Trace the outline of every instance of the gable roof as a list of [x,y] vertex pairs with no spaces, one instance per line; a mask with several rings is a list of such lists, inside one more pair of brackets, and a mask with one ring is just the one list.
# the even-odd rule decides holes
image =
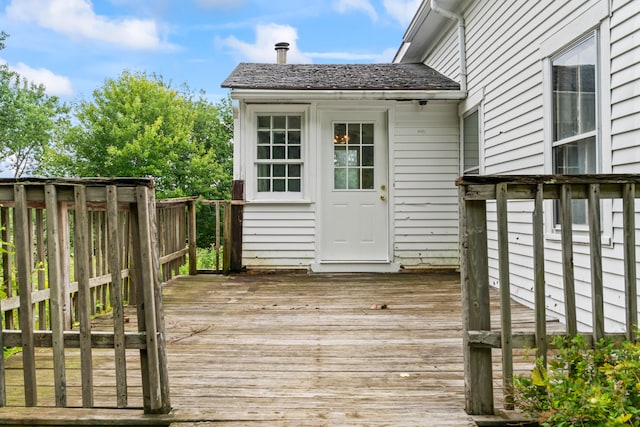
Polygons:
[[222,84],[223,88],[242,89],[303,90],[344,90],[371,91],[442,90],[458,91],[460,88],[458,83],[439,73],[426,65],[409,63],[397,64],[272,64],[240,63]]

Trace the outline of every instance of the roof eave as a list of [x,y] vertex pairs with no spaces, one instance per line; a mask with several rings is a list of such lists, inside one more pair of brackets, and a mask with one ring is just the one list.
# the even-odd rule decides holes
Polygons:
[[284,90],[262,89],[240,89],[236,88],[231,90],[231,98],[238,100],[271,101],[305,101],[314,100],[318,101],[329,100],[372,100],[391,101],[398,100],[402,101],[421,100],[460,100],[465,99],[466,93],[459,90],[307,90]]

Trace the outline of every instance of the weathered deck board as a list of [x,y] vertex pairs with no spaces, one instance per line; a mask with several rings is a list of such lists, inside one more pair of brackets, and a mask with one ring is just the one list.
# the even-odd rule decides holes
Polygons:
[[[464,410],[460,283],[458,274],[403,274],[394,275],[326,275],[310,276],[302,274],[216,276],[208,275],[178,277],[163,288],[169,365],[171,399],[174,410],[169,416],[156,416],[158,424],[186,427],[209,421],[221,426],[257,425],[274,426],[392,425],[397,426],[475,426]],[[107,407],[116,407],[116,382],[113,350],[96,350],[93,355],[95,403]],[[54,406],[53,370],[50,350],[36,351],[39,401]],[[126,351],[130,406],[142,406],[139,351]],[[8,404],[15,407],[23,404],[21,357],[8,359]],[[71,405],[82,406],[79,350],[67,350],[67,354],[78,354],[67,363],[68,399]],[[0,409],[0,421],[7,424],[21,415],[35,423],[49,414],[53,420],[61,419],[64,410],[49,408],[27,415],[15,408]],[[141,419],[141,410],[130,410],[83,412],[94,423],[101,418],[104,425],[126,425],[124,413]],[[533,330],[533,313],[514,303],[513,312],[514,330]],[[102,322],[111,326],[112,320],[108,317],[95,321],[97,330]],[[494,372],[500,373],[500,359],[494,356]],[[530,366],[516,359],[515,371]],[[496,390],[502,387],[499,375],[494,376]],[[387,309],[371,309],[374,304],[387,304]],[[136,330],[136,325],[127,323],[126,330]],[[144,416],[144,424],[154,419]],[[71,418],[74,410],[65,409]]]

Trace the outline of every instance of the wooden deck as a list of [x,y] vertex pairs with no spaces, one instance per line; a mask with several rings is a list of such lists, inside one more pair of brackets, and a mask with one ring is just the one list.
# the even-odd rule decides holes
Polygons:
[[[453,273],[427,274],[402,273],[395,275],[317,275],[295,274],[222,276],[218,275],[181,276],[164,285],[165,320],[168,345],[172,413],[166,416],[143,416],[141,410],[94,410],[8,407],[0,409],[0,424],[119,425],[171,424],[177,427],[202,426],[209,422],[222,426],[260,425],[267,426],[476,426],[464,410],[460,285],[459,276]],[[95,382],[97,404],[107,407],[115,406],[114,380],[110,362],[102,358],[113,353],[103,350],[94,352],[94,364],[100,368]],[[20,356],[7,359],[9,406],[22,406]],[[50,354],[42,349],[37,356],[40,369],[38,374],[39,404],[53,404],[51,392],[47,392],[51,374]],[[130,405],[141,406],[140,380],[134,376],[129,380]],[[526,325],[532,314],[520,306],[514,306],[513,319]],[[79,387],[70,380],[69,401],[81,404]],[[137,353],[128,351],[129,365],[137,368]]]

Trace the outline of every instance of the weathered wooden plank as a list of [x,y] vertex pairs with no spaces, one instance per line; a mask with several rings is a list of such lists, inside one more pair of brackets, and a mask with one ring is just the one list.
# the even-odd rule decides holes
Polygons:
[[13,187],[16,206],[14,211],[15,219],[15,245],[20,304],[19,320],[21,331],[21,338],[25,401],[25,406],[37,406],[37,389],[35,356],[33,344],[34,323],[33,318],[33,308],[31,298],[31,267],[30,263],[31,257],[30,233],[31,225],[29,219],[25,185],[17,184]]
[[147,187],[137,187],[137,203],[138,229],[139,251],[136,262],[139,281],[138,285],[142,288],[139,294],[143,298],[144,312],[144,324],[147,340],[147,349],[140,351],[146,353],[147,387],[145,391],[145,410],[150,413],[160,412],[164,409],[162,397],[157,335],[157,326],[155,309],[153,257],[155,256],[155,251],[152,246],[151,216],[149,204],[149,196]]
[[[13,293],[13,281],[11,273],[13,269],[13,260],[11,248],[11,242],[12,240],[10,211],[8,207],[0,206],[0,245],[2,245],[2,251],[1,251],[3,270],[2,277],[5,293],[7,297],[12,297]],[[13,313],[8,310],[5,314],[5,328],[13,328]]]
[[[36,230],[36,246],[35,250],[36,254],[37,284],[38,290],[45,290],[45,256],[44,233],[44,220],[43,209],[37,209],[36,212],[35,222]],[[47,312],[45,303],[38,303],[38,329],[42,330],[47,329]]]
[[113,312],[114,338],[115,362],[117,405],[120,409],[127,407],[128,394],[127,389],[126,356],[123,291],[122,290],[121,260],[119,234],[117,187],[113,186],[107,186],[107,225],[109,236],[108,240],[109,244],[108,248],[110,268],[112,272],[112,281],[111,304]]
[[[152,255],[152,286],[155,309],[153,313],[156,319],[157,331],[157,336],[156,341],[158,348],[158,369],[160,385],[161,407],[154,411],[157,413],[168,413],[171,409],[169,383],[168,360],[166,341],[165,318],[162,292],[162,288],[159,276],[159,255],[156,250]],[[157,225],[155,193],[150,191],[148,198],[148,210],[150,215],[149,219],[152,230],[157,230]],[[175,223],[183,225],[180,235],[178,245],[182,247],[185,241],[184,216],[184,206],[176,209],[178,218]],[[151,243],[153,248],[157,248],[157,235],[151,232]]]
[[[482,348],[501,348],[501,335],[499,331],[468,331],[468,341],[471,346],[476,346]],[[533,348],[536,344],[537,338],[534,332],[513,332],[512,343],[514,348],[523,349],[528,349]],[[627,337],[622,333],[606,333],[605,336],[619,342]],[[593,346],[596,342],[594,341],[593,334],[579,334],[582,335],[587,346]],[[546,340],[550,344],[556,336],[566,336],[565,331],[559,331],[547,335]],[[551,343],[548,348],[552,348]]]
[[536,356],[542,358],[544,366],[546,366],[547,358],[547,342],[545,279],[544,250],[544,223],[543,200],[543,184],[537,184],[532,222],[533,240],[534,276],[534,294],[536,334],[536,342],[534,346],[537,349]]
[[633,341],[636,337],[636,333],[638,326],[638,318],[637,297],[636,264],[635,214],[635,199],[640,193],[636,191],[635,183],[627,183],[623,185],[623,221],[625,281],[626,315],[626,330],[628,339]]
[[[463,331],[474,330],[490,330],[488,263],[486,218],[486,201],[464,201],[465,188],[463,186],[460,190],[460,230],[464,230],[460,238],[461,256]],[[494,413],[491,350],[469,346],[464,341],[465,396],[465,409],[468,414],[479,415],[490,415]]]
[[74,236],[74,264],[76,269],[78,281],[78,313],[79,317],[82,382],[82,397],[83,407],[88,408],[93,406],[93,377],[91,335],[91,294],[89,281],[90,275],[90,263],[89,244],[90,236],[88,212],[86,202],[86,187],[79,185],[74,188],[75,199]]
[[511,338],[512,330],[510,272],[509,267],[508,209],[506,196],[507,190],[507,183],[499,183],[496,188],[497,196],[496,202],[497,206],[498,244],[500,295],[501,327],[502,347],[502,359],[503,385],[505,396],[505,409],[510,410],[514,409],[513,396],[513,356]]
[[573,265],[573,229],[572,206],[572,187],[564,183],[561,188],[560,209],[560,221],[562,240],[562,257],[565,315],[568,335],[577,335],[577,322],[575,296],[574,263]]
[[48,183],[45,187],[45,199],[47,215],[47,266],[50,296],[50,314],[51,338],[53,350],[55,393],[56,406],[65,407],[67,403],[67,387],[65,367],[64,342],[64,314],[63,310],[64,300],[62,295],[64,288],[62,281],[61,262],[63,254],[60,247],[59,210],[56,187]]
[[[116,345],[113,332],[92,331],[91,336],[91,344],[92,348],[109,349],[114,349]],[[146,346],[146,337],[144,333],[136,332],[125,332],[124,337],[124,346],[128,349],[144,349]],[[35,331],[33,337],[33,347],[38,348],[52,348],[54,339],[52,331]],[[81,348],[80,344],[81,340],[79,331],[64,331],[62,342],[65,348]],[[17,347],[21,345],[20,338],[21,330],[3,330],[4,341],[4,345],[8,347]]]
[[591,270],[592,306],[592,324],[594,340],[597,342],[604,337],[605,330],[604,321],[604,303],[603,284],[601,228],[600,199],[600,189],[598,184],[590,184],[589,188],[588,209],[588,215],[589,231]]

